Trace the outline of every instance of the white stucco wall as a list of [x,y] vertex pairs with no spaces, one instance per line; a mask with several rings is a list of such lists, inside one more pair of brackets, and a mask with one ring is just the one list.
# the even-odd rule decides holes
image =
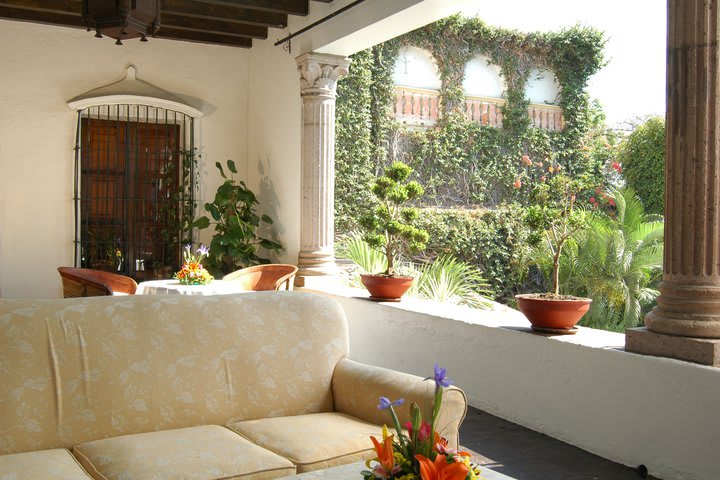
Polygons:
[[717,458],[717,433],[720,429],[717,401],[720,396],[720,369],[663,358],[642,356],[623,352],[624,335],[585,329],[575,336],[548,337],[518,330],[515,319],[482,312],[445,307],[432,313],[416,313],[407,308],[432,312],[432,307],[416,307],[405,301],[396,305],[378,304],[365,299],[336,295],[346,311],[349,323],[351,357],[358,361],[425,376],[430,375],[435,361],[448,370],[448,374],[466,393],[471,405],[630,467],[646,464],[651,474],[667,480],[717,480],[720,476],[720,463]]
[[[211,197],[220,181],[213,163],[231,158],[239,164],[242,173],[247,170],[247,112],[248,50],[151,39],[147,44],[129,40],[124,46],[116,46],[110,38],[97,39],[84,30],[0,20],[0,173],[0,297],[61,297],[61,286],[56,267],[73,263],[73,150],[75,139],[76,114],[65,103],[75,96],[123,78],[127,64],[135,64],[139,78],[171,92],[199,107],[206,114],[199,123],[197,144],[203,153],[204,161],[200,166],[201,191]],[[208,241],[210,232],[205,230],[200,238]]]

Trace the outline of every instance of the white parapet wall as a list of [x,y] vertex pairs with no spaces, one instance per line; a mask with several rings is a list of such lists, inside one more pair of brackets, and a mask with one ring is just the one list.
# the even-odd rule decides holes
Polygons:
[[465,391],[472,406],[579,447],[608,459],[633,467],[644,463],[652,475],[668,480],[716,480],[720,478],[717,435],[720,430],[720,370],[665,358],[640,356],[623,351],[624,335],[583,328],[574,336],[548,336],[531,332],[528,324],[518,312],[505,308],[493,311],[481,311],[406,300],[398,304],[376,303],[360,297],[363,293],[359,291],[355,294],[331,294],[343,305],[349,320],[351,357],[356,360],[423,376],[429,376],[436,361],[446,368],[453,381]]

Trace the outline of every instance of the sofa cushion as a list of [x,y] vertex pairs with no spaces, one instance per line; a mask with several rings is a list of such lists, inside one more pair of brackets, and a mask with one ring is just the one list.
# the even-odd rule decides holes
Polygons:
[[375,457],[370,435],[380,438],[382,434],[382,427],[341,413],[320,413],[286,417],[280,417],[231,423],[228,427],[251,441],[288,459],[296,465],[299,473],[322,469]]
[[0,456],[0,480],[35,480],[47,478],[50,472],[53,480],[91,480],[91,478],[78,463],[67,449],[54,449],[41,451],[13,454]]
[[203,426],[123,436],[94,441],[78,445],[72,450],[89,473],[98,480],[157,480],[164,479],[203,480],[252,478],[260,480],[277,478],[294,474],[295,468],[290,461],[252,443],[221,426],[210,425]]

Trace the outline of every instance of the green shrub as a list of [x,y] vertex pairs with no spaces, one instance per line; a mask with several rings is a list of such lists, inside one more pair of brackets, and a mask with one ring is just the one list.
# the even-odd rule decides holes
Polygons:
[[615,331],[620,331],[640,325],[644,315],[651,307],[658,293],[655,287],[662,273],[663,247],[663,227],[662,216],[646,214],[638,197],[629,188],[624,190],[611,190],[608,194],[617,208],[608,215],[598,212],[591,217],[589,228],[568,244],[561,258],[562,281],[569,293],[594,299],[590,310],[582,320],[581,325]]
[[665,144],[665,120],[660,117],[652,117],[636,127],[620,144],[617,157],[622,166],[624,176],[628,186],[634,189],[648,213],[664,214]]
[[427,208],[422,210],[420,217],[420,225],[429,232],[430,238],[425,254],[431,257],[446,255],[451,255],[461,261],[478,267],[482,272],[495,299],[502,300],[511,299],[514,294],[522,290],[524,275],[522,268],[528,249],[527,238],[528,232],[522,223],[521,208],[515,204],[491,209],[468,210]]

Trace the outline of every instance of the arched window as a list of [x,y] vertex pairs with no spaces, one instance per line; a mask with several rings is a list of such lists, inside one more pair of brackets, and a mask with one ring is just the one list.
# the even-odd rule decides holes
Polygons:
[[553,74],[548,69],[531,69],[527,85],[525,91],[525,96],[531,103],[542,104],[556,104],[559,92],[559,86]]
[[441,87],[441,82],[437,66],[431,54],[425,50],[415,47],[405,47],[400,50],[398,57],[396,61],[393,76],[393,81],[396,86],[433,90],[439,90]]
[[135,70],[130,66],[125,80],[91,91],[70,101],[69,105],[78,112],[75,164],[75,266],[117,272],[142,280],[154,277],[153,269],[164,270],[163,276],[179,266],[182,243],[191,240],[189,225],[195,212],[195,149],[194,138],[195,120],[202,113],[179,101],[167,92],[135,78]]
[[505,89],[505,83],[500,73],[501,71],[500,67],[489,62],[489,57],[485,56],[477,56],[466,64],[463,84],[463,88],[466,96],[497,98],[501,98]]

